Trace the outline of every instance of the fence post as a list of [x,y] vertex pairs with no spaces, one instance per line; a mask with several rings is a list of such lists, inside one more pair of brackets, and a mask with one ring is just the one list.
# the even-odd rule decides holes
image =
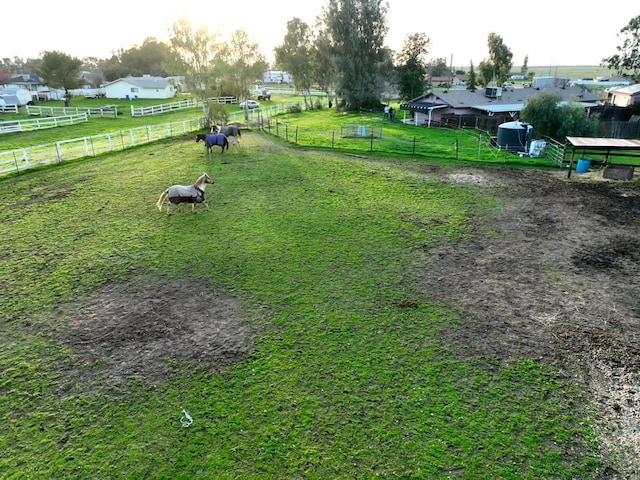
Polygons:
[[456,160],[459,160],[459,141],[456,137],[455,144],[456,156]]
[[335,131],[332,131],[332,149],[335,148]]
[[299,126],[296,126],[295,137],[295,144],[298,145],[298,134]]
[[373,146],[374,134],[372,129],[370,139],[370,152],[373,152]]
[[415,155],[416,153],[416,146],[417,140],[415,135],[414,134],[413,141],[413,153],[411,154]]

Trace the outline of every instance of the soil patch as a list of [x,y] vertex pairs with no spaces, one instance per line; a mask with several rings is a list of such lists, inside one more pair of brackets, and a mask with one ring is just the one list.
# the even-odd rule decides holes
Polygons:
[[[566,173],[497,168],[474,168],[446,174],[446,179],[489,189],[503,204],[493,217],[482,216],[471,240],[447,245],[429,253],[421,287],[430,298],[454,307],[460,312],[460,328],[450,333],[449,341],[462,356],[478,358],[489,357],[503,360],[532,358],[554,366],[570,381],[582,383],[601,416],[605,451],[619,460],[607,478],[639,478],[640,471],[640,268],[640,180],[621,182],[603,180],[599,172],[566,178]],[[431,166],[426,172],[431,176],[434,172]]]
[[238,301],[225,294],[207,289],[199,281],[191,279],[170,282],[157,278],[133,281],[126,284],[112,284],[95,293],[85,302],[66,306],[60,313],[63,327],[57,334],[74,352],[95,368],[82,372],[84,383],[104,383],[113,387],[122,388],[133,379],[148,386],[167,380],[173,364],[183,362],[212,369],[218,368],[224,363],[239,359],[250,351],[253,345],[251,328]]

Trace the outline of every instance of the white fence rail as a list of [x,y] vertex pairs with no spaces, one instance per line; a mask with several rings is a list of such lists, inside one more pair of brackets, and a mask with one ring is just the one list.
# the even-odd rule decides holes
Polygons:
[[[95,156],[114,151],[119,151],[135,146],[149,143],[161,139],[184,135],[202,129],[205,120],[201,118],[192,118],[176,122],[134,128],[117,132],[55,142],[53,143],[0,152],[0,175],[71,160]],[[276,115],[287,111],[295,103],[287,103],[232,113],[229,118],[230,123],[235,122],[251,125],[259,125],[264,118]]]
[[179,110],[196,107],[198,102],[190,99],[181,101],[164,104],[156,105],[152,106],[140,107],[131,106],[131,116],[143,116],[159,114],[177,110]]
[[107,105],[99,107],[47,107],[28,105],[25,107],[26,111],[29,115],[52,116],[60,115],[81,114],[86,113],[90,115],[109,116],[117,117],[118,113],[118,105]]
[[0,134],[8,133],[21,132],[36,130],[76,124],[79,123],[87,122],[89,117],[88,113],[81,113],[83,114],[71,115],[67,115],[55,117],[47,117],[30,120],[22,120],[8,121],[0,123]]
[[18,105],[0,105],[0,112],[6,112],[19,113],[19,109]]
[[53,143],[7,151],[0,152],[0,175],[71,160],[96,156],[104,153],[123,150],[135,146],[150,143],[157,140],[179,136],[192,132],[201,128],[202,120],[197,118],[163,124],[141,127],[88,137],[60,141]]

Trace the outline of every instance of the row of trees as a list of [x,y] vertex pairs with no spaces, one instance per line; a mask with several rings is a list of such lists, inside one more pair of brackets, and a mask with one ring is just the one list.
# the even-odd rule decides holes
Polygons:
[[[444,58],[427,61],[431,40],[423,33],[414,33],[407,36],[400,52],[393,52],[383,44],[388,31],[387,22],[388,4],[382,0],[329,0],[312,27],[296,17],[290,20],[282,44],[274,50],[276,67],[291,73],[296,89],[304,93],[306,108],[313,108],[309,92],[312,85],[326,92],[337,106],[349,110],[379,108],[386,92],[396,91],[404,102],[424,93],[426,74],[441,76],[452,73]],[[250,94],[250,87],[269,67],[257,44],[252,43],[244,30],[235,31],[228,41],[222,41],[218,36],[202,26],[195,28],[184,18],[175,22],[171,29],[169,43],[159,42],[152,38],[146,39],[143,45],[120,51],[107,60],[87,59],[81,61],[60,52],[47,52],[31,65],[50,87],[72,89],[79,85],[81,68],[92,67],[101,74],[94,77],[95,84],[131,75],[153,74],[158,76],[183,75],[191,92],[203,100],[213,96],[230,95],[246,99]],[[467,87],[471,90],[493,84],[501,85],[507,79],[513,69],[513,55],[500,36],[492,31],[487,40],[489,56],[475,68],[471,62]],[[637,76],[640,72],[640,15],[622,29],[623,42],[617,54],[602,60],[604,66],[618,70],[632,70]],[[8,59],[4,59],[0,69],[0,82],[8,67]],[[525,57],[521,72],[526,73],[529,58]],[[209,118],[210,108],[205,107],[205,115]]]

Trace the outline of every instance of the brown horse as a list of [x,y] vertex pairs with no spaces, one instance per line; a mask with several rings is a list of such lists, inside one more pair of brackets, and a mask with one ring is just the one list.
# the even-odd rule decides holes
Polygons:
[[196,142],[204,141],[207,153],[212,153],[212,147],[217,145],[221,147],[221,153],[224,153],[225,147],[228,151],[229,147],[229,143],[227,137],[224,135],[219,133],[205,134],[200,133],[196,135]]

